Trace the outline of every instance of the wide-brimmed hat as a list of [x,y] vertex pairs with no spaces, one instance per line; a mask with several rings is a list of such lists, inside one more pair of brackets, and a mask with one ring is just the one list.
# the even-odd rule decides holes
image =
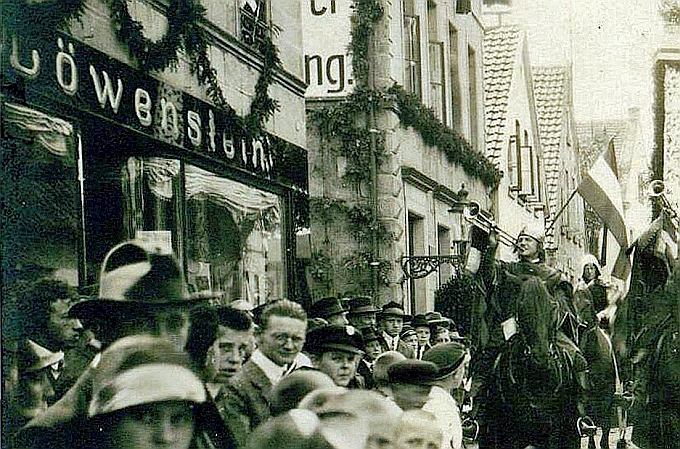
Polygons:
[[163,339],[142,335],[121,338],[102,353],[99,364],[93,378],[93,387],[92,398],[88,407],[88,416],[93,417],[140,405],[168,401],[185,401],[198,404],[208,401],[206,391],[201,379],[191,370],[191,361],[186,353],[177,351],[172,343]]
[[362,334],[355,327],[348,325],[329,325],[316,328],[307,333],[305,348],[306,351],[312,354],[321,354],[328,351],[342,351],[362,355],[364,352],[364,342]]
[[378,318],[390,316],[395,316],[404,318],[405,321],[411,318],[411,316],[405,313],[404,309],[402,305],[396,302],[392,301],[386,303],[377,314]]
[[377,330],[371,327],[365,327],[359,329],[362,334],[363,338],[365,344],[372,341],[381,341],[382,343],[382,337],[377,331]]
[[430,327],[430,324],[424,314],[416,314],[412,319],[410,323],[411,327],[415,328],[418,327]]
[[425,316],[427,321],[430,326],[436,326],[450,328],[451,320],[445,317],[439,312],[428,312]]
[[357,296],[346,299],[349,306],[349,315],[374,314],[380,311],[374,307],[371,297],[365,296]]
[[134,312],[141,309],[151,309],[155,307],[185,307],[193,303],[201,301],[206,298],[190,298],[182,272],[176,259],[170,254],[165,254],[148,250],[136,241],[129,241],[120,244],[111,249],[105,257],[102,265],[99,283],[99,294],[97,299],[88,300],[74,305],[69,312],[71,316],[82,318],[104,317],[119,312]]
[[309,316],[313,318],[322,318],[326,319],[332,316],[344,313],[348,311],[342,304],[340,299],[335,297],[327,297],[329,298],[324,298],[317,301],[310,306],[309,312]]

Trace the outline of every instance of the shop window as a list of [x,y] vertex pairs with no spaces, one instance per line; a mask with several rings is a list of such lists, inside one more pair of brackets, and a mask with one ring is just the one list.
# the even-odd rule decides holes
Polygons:
[[268,5],[266,0],[242,0],[242,5],[240,11],[240,23],[241,37],[242,41],[249,45],[260,49],[264,39],[269,32],[268,13],[267,9]]
[[20,105],[4,103],[2,113],[2,170],[3,176],[2,211],[3,287],[9,287],[14,281],[30,281],[40,277],[54,277],[65,281],[74,286],[80,285],[79,278],[78,250],[81,239],[80,197],[78,163],[78,146],[73,126],[68,122]]
[[404,85],[405,89],[413,94],[418,98],[422,98],[421,85],[421,62],[420,39],[420,18],[415,13],[415,9],[414,0],[404,0],[403,5],[404,35],[405,78]]

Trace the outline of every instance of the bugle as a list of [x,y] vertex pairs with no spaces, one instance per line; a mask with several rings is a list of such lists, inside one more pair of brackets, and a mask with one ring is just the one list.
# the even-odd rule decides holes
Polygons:
[[665,185],[663,181],[658,179],[650,182],[648,190],[648,197],[654,201],[658,201],[662,209],[666,211],[669,217],[674,221],[676,226],[680,227],[680,218],[677,212],[668,199],[665,192]]
[[497,234],[497,238],[499,242],[507,246],[512,247],[516,247],[516,238],[506,231],[499,228],[495,222],[490,218],[481,213],[481,208],[478,202],[470,201],[463,210],[463,215],[466,221],[480,228],[489,234],[492,230]]

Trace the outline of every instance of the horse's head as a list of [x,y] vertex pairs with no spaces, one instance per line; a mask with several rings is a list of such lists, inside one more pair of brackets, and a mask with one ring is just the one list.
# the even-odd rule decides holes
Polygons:
[[543,282],[537,277],[529,276],[522,279],[516,306],[516,313],[519,330],[523,333],[526,342],[536,356],[540,358],[548,358],[550,345],[555,339],[555,323],[557,306],[554,299],[549,293]]

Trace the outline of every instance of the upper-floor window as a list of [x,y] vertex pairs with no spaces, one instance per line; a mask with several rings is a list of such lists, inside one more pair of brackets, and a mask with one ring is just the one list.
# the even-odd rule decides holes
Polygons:
[[456,13],[461,14],[466,14],[472,12],[472,1],[470,0],[458,0],[456,3]]
[[242,41],[249,45],[259,48],[268,32],[269,32],[268,11],[268,4],[267,0],[243,0],[240,10],[240,31]]
[[415,10],[414,0],[404,0],[403,5],[404,27],[404,48],[405,70],[405,89],[420,98],[422,97],[421,86],[421,62],[420,39],[420,18],[416,15]]
[[478,81],[477,70],[478,66],[476,52],[472,47],[468,46],[468,69],[469,91],[469,106],[470,128],[470,142],[474,150],[478,148],[479,132],[479,118],[480,116],[478,106]]
[[461,89],[459,69],[459,53],[458,48],[459,42],[457,29],[449,25],[449,67],[451,82],[450,90],[451,92],[451,105],[452,127],[456,130],[460,132],[462,125],[462,116]]

